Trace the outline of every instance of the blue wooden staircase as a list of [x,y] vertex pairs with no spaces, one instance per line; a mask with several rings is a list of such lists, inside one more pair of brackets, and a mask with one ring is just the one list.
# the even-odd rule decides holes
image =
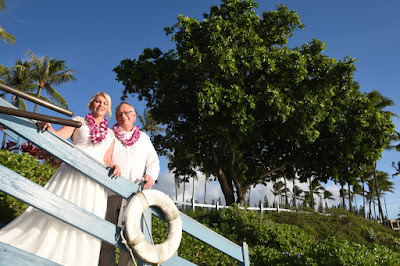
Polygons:
[[[0,191],[10,195],[90,234],[108,243],[124,248],[121,242],[115,243],[120,230],[115,225],[71,203],[12,171],[0,165]],[[100,184],[126,199],[130,198],[139,191],[139,187],[124,178],[113,179],[109,177],[109,171],[102,165],[67,141],[48,131],[40,132],[33,120],[0,113],[0,123],[6,127],[10,135],[16,138],[21,137],[34,144],[68,165],[74,168]],[[248,247],[244,242],[241,247],[216,233],[180,212],[183,231],[237,260],[239,265],[250,265],[249,260]],[[50,261],[0,242],[0,265],[58,265]],[[171,259],[161,265],[194,265],[175,254]],[[156,209],[151,209],[149,217],[153,215],[165,221],[164,214]],[[0,106],[12,108],[8,102],[0,98]]]

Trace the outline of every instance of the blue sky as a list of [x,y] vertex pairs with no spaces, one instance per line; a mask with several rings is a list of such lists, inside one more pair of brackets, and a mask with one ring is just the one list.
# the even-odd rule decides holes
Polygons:
[[[146,1],[121,0],[117,1],[85,0],[56,1],[52,0],[6,0],[7,9],[0,13],[0,25],[16,36],[18,43],[14,46],[0,41],[0,64],[11,68],[16,58],[24,59],[26,50],[30,48],[38,57],[47,56],[67,61],[68,68],[78,70],[77,80],[55,88],[62,94],[69,104],[69,108],[77,115],[84,116],[87,112],[87,103],[93,94],[99,91],[106,91],[112,97],[114,106],[119,102],[123,87],[115,81],[115,74],[112,70],[124,58],[135,58],[146,48],[157,47],[164,51],[175,47],[169,37],[165,35],[163,28],[175,24],[179,13],[202,20],[202,13],[208,13],[210,5],[219,5],[221,1],[211,0],[196,1],[192,0]],[[263,0],[257,9],[258,13],[274,9],[277,4],[282,3],[290,9],[296,10],[306,28],[295,32],[290,42],[291,46],[310,41],[315,37],[327,44],[325,54],[336,59],[342,59],[347,55],[357,59],[355,78],[360,83],[362,92],[377,90],[394,101],[396,105],[388,110],[400,114],[399,104],[400,92],[398,85],[400,54],[398,50],[400,46],[400,20],[398,13],[400,2],[384,0],[379,1],[361,0],[348,1],[342,0],[331,1],[309,0],[268,1]],[[386,195],[389,217],[395,218],[399,212],[400,181],[398,177],[393,180],[395,184],[395,193]],[[395,172],[391,164],[400,160],[400,153],[392,152],[385,152],[383,157],[378,163],[378,170],[385,171],[391,175]],[[166,160],[162,157],[161,164],[160,182],[164,180],[159,186],[163,190],[173,189],[170,182],[172,175],[167,172]],[[251,192],[252,204],[265,197],[271,187],[257,187]],[[220,194],[217,184],[210,184],[208,202]],[[140,115],[145,103],[129,98]],[[39,107],[38,112],[55,116],[66,117]],[[195,189],[201,203],[202,201],[202,189]],[[195,186],[200,188],[203,184],[200,177]],[[394,120],[398,131],[399,119]],[[114,124],[116,119],[112,118],[110,124]],[[191,192],[191,184],[187,190]]]

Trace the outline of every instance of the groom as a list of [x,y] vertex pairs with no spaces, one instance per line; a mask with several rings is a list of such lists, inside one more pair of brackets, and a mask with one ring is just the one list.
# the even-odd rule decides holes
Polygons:
[[[113,128],[116,139],[112,158],[113,163],[120,167],[122,176],[137,184],[143,181],[145,190],[151,188],[158,176],[160,168],[157,154],[147,134],[143,132],[139,131],[139,127],[134,126],[136,119],[136,113],[132,105],[123,101],[116,107],[116,119],[118,123]],[[128,203],[119,196],[115,195],[109,195],[107,207],[106,219],[111,222],[117,224],[121,209]],[[115,247],[103,241],[100,255],[99,266],[115,265]],[[129,253],[121,250],[119,257],[119,265],[128,265],[130,258]],[[124,205],[120,206],[123,201]]]

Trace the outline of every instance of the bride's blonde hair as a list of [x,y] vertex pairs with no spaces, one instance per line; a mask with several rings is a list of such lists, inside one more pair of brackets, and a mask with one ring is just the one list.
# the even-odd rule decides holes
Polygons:
[[92,105],[94,101],[97,96],[103,96],[106,100],[108,105],[107,106],[107,113],[110,117],[112,116],[111,105],[111,98],[107,93],[103,92],[98,92],[92,97],[88,104],[88,109],[91,110],[92,110]]

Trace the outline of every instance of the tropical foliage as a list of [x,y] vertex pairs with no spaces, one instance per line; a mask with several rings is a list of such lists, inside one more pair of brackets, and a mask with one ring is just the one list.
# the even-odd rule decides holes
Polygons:
[[293,168],[293,174],[303,182],[311,178],[319,182],[325,182],[330,179],[343,185],[353,184],[367,166],[380,158],[383,148],[388,146],[395,129],[390,114],[380,110],[372,100],[360,92],[359,84],[352,79],[355,70],[354,59],[347,57],[340,61],[324,55],[325,43],[315,39],[298,47],[289,48],[288,43],[293,32],[304,27],[297,13],[280,4],[275,10],[258,15],[255,11],[257,4],[252,1],[224,0],[220,6],[212,6],[202,21],[180,15],[176,24],[165,29],[177,48],[164,52],[156,48],[144,50],[136,59],[125,59],[114,69],[118,80],[125,86],[123,97],[134,94],[141,100],[145,100],[153,118],[167,129],[164,135],[158,135],[154,139],[160,154],[170,154],[169,168],[177,175],[195,176],[197,171],[209,174],[219,182],[228,206],[236,201],[240,204],[246,203],[246,193],[251,186],[277,179],[276,175],[287,167]]
[[[4,28],[5,27],[0,26],[0,39],[1,39],[7,43],[15,44],[16,38],[11,34],[6,32]],[[5,0],[0,0],[0,11],[4,10],[6,8],[6,4]]]
[[164,130],[159,124],[157,121],[155,121],[148,109],[145,109],[143,113],[143,115],[138,115],[138,117],[143,127],[142,128],[146,133],[151,135],[154,136],[160,134],[164,132]]
[[[383,226],[342,211],[331,212],[329,216],[324,216],[316,214],[296,213],[272,213],[261,215],[256,212],[242,210],[236,207],[206,212],[199,211],[186,213],[218,233],[236,243],[246,242],[249,247],[250,261],[252,265],[396,265],[400,263],[400,239],[397,233]],[[194,263],[201,265],[233,265],[238,264],[234,260],[188,235],[184,234],[178,253],[182,257]],[[160,243],[166,238],[168,231],[166,224],[158,219],[154,219],[153,226],[153,236],[155,243]]]
[[[16,58],[14,66],[10,68],[4,67],[4,66],[0,68],[0,82],[13,88],[15,88],[21,91],[28,93],[34,90],[35,86],[33,83],[31,72],[31,63],[28,61],[23,61]],[[11,104],[22,110],[26,111],[27,109],[24,100],[14,95],[12,97]]]
[[[46,56],[39,58],[31,51],[29,49],[26,54],[30,57],[28,61],[23,61],[19,59],[15,60],[15,65],[9,68],[0,65],[0,83],[2,83],[32,95],[36,90],[36,96],[48,102],[59,105],[64,108],[69,108],[65,100],[53,86],[61,84],[76,79],[73,75],[77,72],[72,69],[68,69],[64,60],[52,59]],[[13,96],[11,103],[22,110],[27,110],[23,99]],[[43,89],[46,93],[46,98],[42,94]],[[37,104],[35,104],[34,111],[35,113],[37,109]]]

